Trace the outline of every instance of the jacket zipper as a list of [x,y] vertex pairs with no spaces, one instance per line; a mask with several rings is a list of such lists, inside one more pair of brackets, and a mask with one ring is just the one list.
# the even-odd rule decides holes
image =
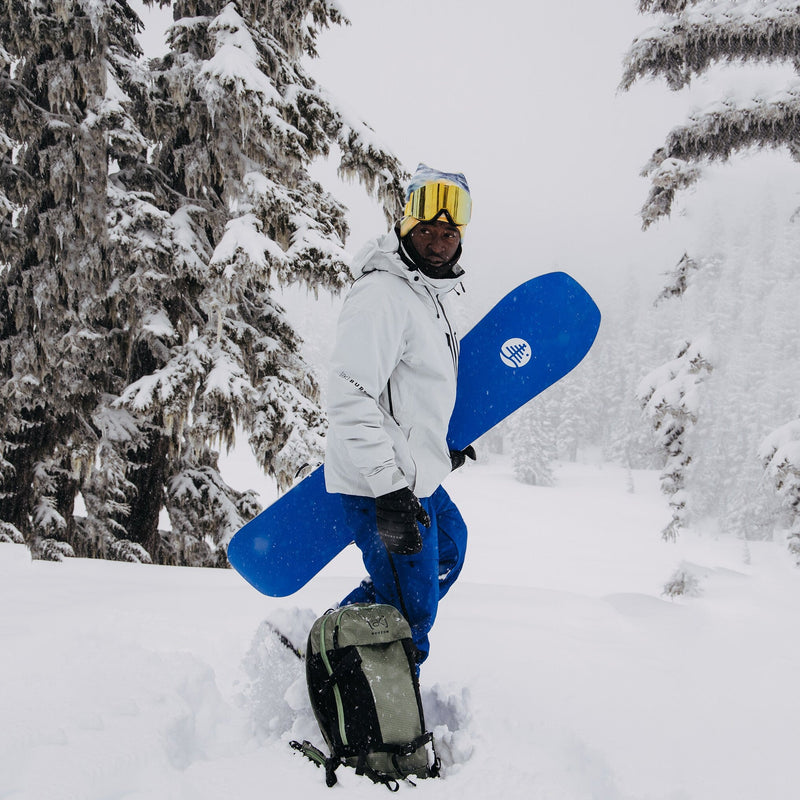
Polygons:
[[448,318],[443,305],[437,296],[435,300],[441,310],[441,315],[445,321],[449,332],[446,334],[448,346],[451,352],[456,373],[458,369],[459,353],[459,343],[455,332]]
[[458,370],[459,352],[460,348],[456,334],[450,322],[443,305],[437,294],[435,296],[428,287],[424,286],[426,291],[433,302],[436,310],[437,319],[443,318],[447,326],[448,330],[445,335],[449,350],[450,350],[456,372],[456,374]]
[[387,396],[389,407],[389,413],[392,419],[397,423],[397,419],[396,419],[394,414],[392,394],[391,387],[391,378],[387,383]]

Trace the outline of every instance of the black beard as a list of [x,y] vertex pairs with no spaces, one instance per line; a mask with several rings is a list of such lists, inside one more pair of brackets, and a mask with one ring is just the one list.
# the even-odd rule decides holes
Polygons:
[[418,270],[428,277],[436,279],[437,278],[455,277],[453,270],[462,254],[461,242],[454,256],[446,263],[435,265],[423,258],[414,246],[409,234],[400,239],[399,254],[403,262],[412,269]]

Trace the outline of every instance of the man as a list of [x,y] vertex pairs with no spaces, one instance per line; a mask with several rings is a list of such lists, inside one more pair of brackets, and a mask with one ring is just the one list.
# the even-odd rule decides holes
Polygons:
[[342,601],[342,605],[358,602],[388,603],[398,608],[409,621],[420,664],[428,656],[428,635],[435,619],[438,603],[456,580],[463,564],[468,532],[461,515],[440,484],[452,469],[475,457],[472,449],[450,452],[445,439],[455,400],[459,345],[447,297],[458,292],[464,272],[459,265],[462,235],[472,213],[469,189],[464,175],[443,173],[420,164],[408,188],[404,216],[390,233],[368,244],[355,258],[353,268],[356,280],[346,298],[339,321],[329,386],[329,426],[325,466],[327,490],[341,494],[349,525],[370,576]]

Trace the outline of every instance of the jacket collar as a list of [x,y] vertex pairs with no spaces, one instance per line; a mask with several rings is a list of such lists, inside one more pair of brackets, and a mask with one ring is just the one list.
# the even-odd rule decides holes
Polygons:
[[364,275],[377,270],[389,272],[403,278],[413,286],[422,285],[437,294],[444,294],[454,289],[463,281],[464,271],[457,263],[454,269],[454,276],[436,279],[426,276],[425,274],[406,265],[401,258],[399,252],[400,241],[396,232],[392,230],[383,236],[369,242],[355,255],[351,268],[356,279]]

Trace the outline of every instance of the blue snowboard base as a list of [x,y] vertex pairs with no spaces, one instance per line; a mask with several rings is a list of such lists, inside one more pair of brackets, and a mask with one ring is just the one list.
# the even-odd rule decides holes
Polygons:
[[[599,328],[600,312],[588,293],[566,273],[556,272],[528,280],[504,297],[461,341],[456,403],[449,426],[448,443],[452,449],[464,449],[520,407],[571,371],[589,351]],[[228,544],[228,558],[232,566],[261,593],[278,597],[287,596],[299,590],[352,541],[339,495],[326,493],[323,466],[317,469],[238,531]]]

